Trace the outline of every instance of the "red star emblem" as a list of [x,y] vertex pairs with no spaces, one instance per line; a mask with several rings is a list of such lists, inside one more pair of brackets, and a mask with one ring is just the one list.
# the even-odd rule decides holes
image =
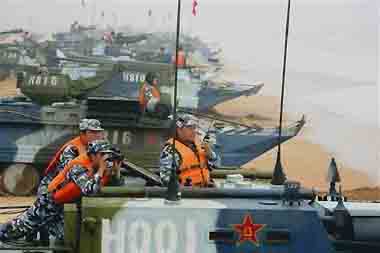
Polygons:
[[234,224],[235,231],[240,234],[238,243],[241,243],[248,240],[256,245],[260,244],[257,238],[257,232],[261,230],[265,225],[263,224],[254,224],[252,219],[250,215],[249,214],[245,215],[245,216],[242,224]]

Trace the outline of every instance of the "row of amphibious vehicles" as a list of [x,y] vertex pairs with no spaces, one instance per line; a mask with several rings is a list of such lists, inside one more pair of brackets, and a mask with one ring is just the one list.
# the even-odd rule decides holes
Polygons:
[[[157,169],[160,149],[169,136],[170,120],[168,116],[172,110],[173,100],[174,66],[156,57],[155,62],[141,61],[132,58],[126,61],[105,55],[83,55],[58,40],[41,45],[34,43],[32,49],[44,56],[46,62],[56,62],[49,65],[28,65],[20,59],[28,57],[38,63],[38,59],[28,55],[26,43],[0,47],[0,67],[13,68],[13,74],[17,76],[17,89],[21,95],[11,98],[7,97],[0,100],[0,166],[3,172],[2,182],[3,190],[9,193],[27,194],[34,189],[37,181],[35,177],[15,177],[15,174],[23,174],[25,170],[34,171],[37,176],[56,151],[58,147],[77,134],[77,124],[81,118],[89,117],[101,120],[111,142],[118,145],[125,153],[128,160],[144,168]],[[255,124],[247,125],[227,121],[210,113],[214,106],[228,100],[257,94],[264,85],[259,82],[251,85],[231,82],[219,83],[210,78],[219,74],[223,67],[219,60],[215,60],[216,54],[204,44],[195,42],[189,49],[189,54],[195,51],[202,60],[202,64],[186,66],[178,71],[178,108],[182,111],[196,114],[201,118],[202,126],[199,130],[200,134],[207,134],[212,137],[214,147],[221,156],[222,168],[238,168],[276,146],[278,142],[278,128],[264,128]],[[153,72],[158,76],[161,99],[156,111],[141,112],[138,99],[140,89],[148,72]],[[147,36],[136,36],[156,50],[151,49],[150,54],[156,55],[161,43],[165,44],[166,37],[161,34],[151,34]],[[298,134],[305,123],[302,119],[284,129],[281,141],[285,141]],[[137,45],[132,46],[136,58],[147,53],[145,43],[141,47],[141,54]],[[46,53],[45,44],[54,44],[56,54]],[[24,182],[14,182],[18,178]],[[31,182],[25,182],[28,178],[32,178]],[[9,54],[9,50],[13,50],[14,54]],[[208,57],[214,58],[208,62]]]

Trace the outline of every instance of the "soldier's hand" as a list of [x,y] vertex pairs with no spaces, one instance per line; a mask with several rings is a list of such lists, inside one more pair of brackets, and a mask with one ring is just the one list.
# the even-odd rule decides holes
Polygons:
[[101,158],[99,164],[99,168],[98,172],[101,177],[103,177],[103,176],[107,170],[107,163],[106,159],[109,157],[106,155],[102,157],[102,160]]
[[202,147],[206,153],[206,154],[208,157],[212,156],[212,151],[209,143],[207,142],[203,142],[202,145]]
[[113,175],[117,177],[120,177],[121,163],[121,161],[114,160],[116,161],[112,162],[114,163],[112,169],[112,173],[111,171],[112,175]]

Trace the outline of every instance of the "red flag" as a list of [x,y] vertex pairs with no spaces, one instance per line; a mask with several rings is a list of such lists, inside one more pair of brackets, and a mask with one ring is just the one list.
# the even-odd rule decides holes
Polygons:
[[192,9],[192,13],[195,17],[196,15],[197,11],[196,13],[196,8],[198,4],[197,0],[193,0]]

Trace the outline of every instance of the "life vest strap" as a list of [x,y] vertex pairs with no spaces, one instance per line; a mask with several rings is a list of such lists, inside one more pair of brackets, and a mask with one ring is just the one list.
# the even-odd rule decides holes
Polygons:
[[189,170],[194,169],[199,169],[197,168],[202,169],[207,169],[207,166],[201,166],[201,164],[194,164],[188,167],[182,168],[179,170],[182,171],[180,172]]

